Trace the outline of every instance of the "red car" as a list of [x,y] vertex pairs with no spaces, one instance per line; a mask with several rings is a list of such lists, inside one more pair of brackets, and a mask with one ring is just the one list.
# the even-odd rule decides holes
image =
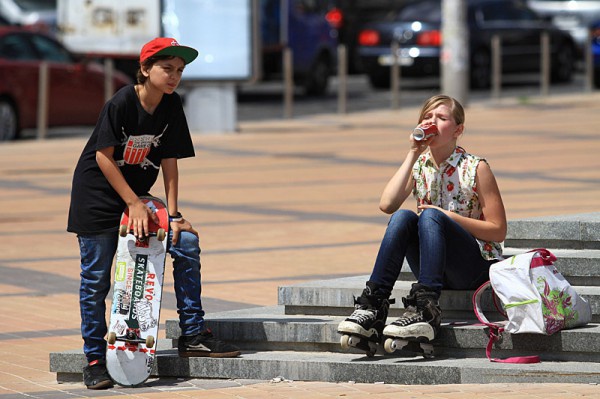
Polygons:
[[[104,70],[102,65],[88,60],[81,61],[56,40],[44,34],[17,27],[0,26],[0,141],[17,138],[21,129],[37,127],[38,87],[40,62],[44,61],[48,62],[49,79],[48,126],[59,126],[94,125],[105,101],[104,86]],[[130,83],[132,79],[115,70],[113,78],[113,87],[117,90]]]

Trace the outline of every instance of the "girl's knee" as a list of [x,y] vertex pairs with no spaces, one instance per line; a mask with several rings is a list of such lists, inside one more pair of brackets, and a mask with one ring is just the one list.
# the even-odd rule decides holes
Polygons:
[[422,211],[419,217],[419,223],[422,223],[428,221],[432,221],[438,223],[439,223],[444,220],[447,216],[441,210],[433,208],[427,208]]
[[404,228],[412,225],[417,223],[419,219],[417,215],[413,212],[408,210],[400,209],[394,213],[391,217],[389,221],[388,226],[394,228]]

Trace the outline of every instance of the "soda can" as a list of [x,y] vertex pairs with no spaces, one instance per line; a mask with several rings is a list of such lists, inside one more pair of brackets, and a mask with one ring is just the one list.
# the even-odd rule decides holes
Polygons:
[[412,135],[415,141],[422,141],[427,139],[433,136],[438,134],[438,131],[436,125],[431,125],[427,126],[424,126],[416,127],[413,131]]

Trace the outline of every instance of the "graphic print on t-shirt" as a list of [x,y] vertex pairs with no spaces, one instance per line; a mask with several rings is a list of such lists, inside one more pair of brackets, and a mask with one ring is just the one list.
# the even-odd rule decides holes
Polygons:
[[150,161],[147,157],[151,150],[152,146],[156,147],[160,147],[160,138],[162,137],[168,126],[167,124],[159,136],[147,135],[127,135],[123,126],[122,133],[124,138],[122,144],[125,147],[123,151],[123,159],[116,161],[118,166],[122,166],[126,164],[131,165],[139,165],[145,170],[149,165],[156,169],[159,169],[160,165],[156,165]]
[[143,135],[139,136],[129,136],[124,151],[123,155],[123,159],[126,164],[134,165],[141,164],[144,160],[150,151],[150,147],[151,147],[154,136],[150,135]]

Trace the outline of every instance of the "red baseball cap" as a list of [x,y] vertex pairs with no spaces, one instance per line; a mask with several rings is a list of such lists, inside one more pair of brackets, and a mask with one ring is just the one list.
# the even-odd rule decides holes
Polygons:
[[158,37],[145,44],[142,49],[140,55],[140,63],[141,63],[150,57],[160,55],[166,55],[179,57],[184,60],[185,64],[192,62],[198,55],[198,51],[190,47],[180,45],[175,38]]

